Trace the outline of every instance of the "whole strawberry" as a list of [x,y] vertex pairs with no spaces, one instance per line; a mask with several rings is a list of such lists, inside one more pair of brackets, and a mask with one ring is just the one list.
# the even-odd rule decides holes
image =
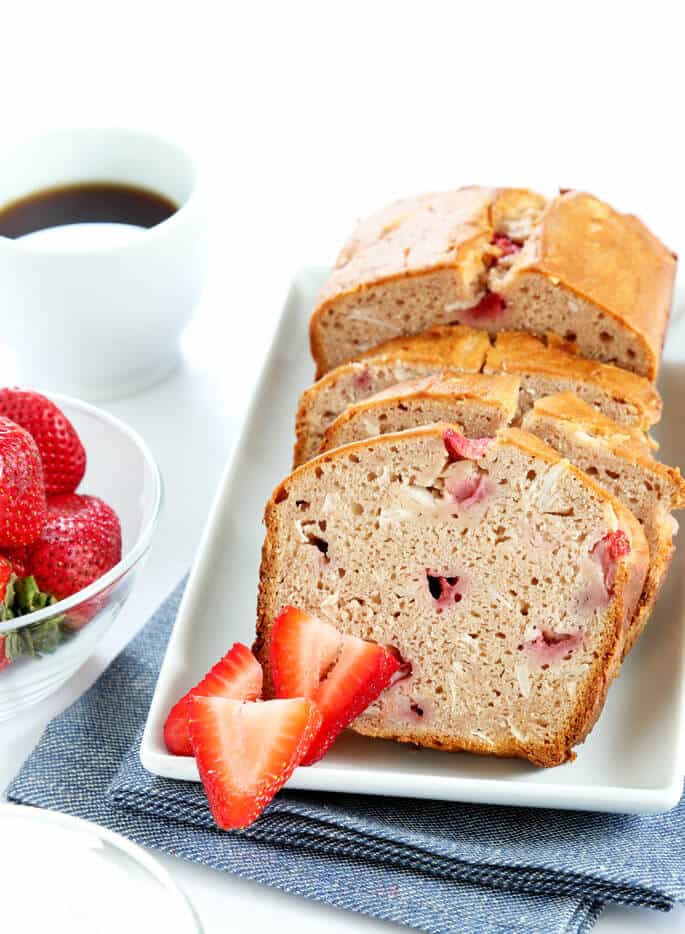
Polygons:
[[121,558],[122,543],[120,523],[114,511],[98,497],[71,493],[48,497],[47,516],[40,539],[31,550],[31,570],[41,591],[54,595],[59,601],[84,588],[110,570]]
[[30,576],[31,550],[31,546],[23,546],[10,549],[5,549],[2,555],[0,555],[0,560],[5,559],[10,563],[15,574],[19,579]]
[[75,491],[82,479],[86,469],[86,452],[73,425],[52,401],[37,393],[16,388],[1,388],[0,393],[0,415],[7,417],[28,431],[36,443],[42,460],[46,493],[50,495]]
[[36,443],[30,433],[6,417],[0,416],[0,549],[8,549],[31,544],[39,538],[46,516],[46,498],[41,458]]

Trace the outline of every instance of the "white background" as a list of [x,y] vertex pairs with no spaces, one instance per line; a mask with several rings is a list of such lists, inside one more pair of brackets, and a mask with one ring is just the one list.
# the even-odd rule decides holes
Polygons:
[[[58,695],[0,729],[0,788],[9,781],[51,717],[80,694],[144,620],[189,565],[240,414],[291,276],[300,265],[330,262],[356,217],[399,195],[471,183],[525,185],[552,192],[559,186],[585,188],[645,218],[673,248],[683,250],[683,25],[677,2],[472,3],[394,2],[297,3],[115,2],[6,3],[0,2],[2,28],[0,144],[28,130],[55,125],[134,125],[168,133],[190,146],[201,159],[213,190],[211,213],[212,256],[206,294],[184,342],[185,366],[163,385],[109,406],[146,436],[163,470],[168,502],[145,575],[116,626],[84,669]],[[162,860],[190,895],[208,932],[277,930],[285,932],[391,931],[393,926],[354,916],[168,858]],[[596,927],[599,932],[685,930],[685,909],[668,915],[609,908]],[[1,309],[3,328],[11,327],[10,309]]]

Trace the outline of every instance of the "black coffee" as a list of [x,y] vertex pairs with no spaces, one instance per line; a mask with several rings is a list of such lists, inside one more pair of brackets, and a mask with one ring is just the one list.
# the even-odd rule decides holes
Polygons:
[[86,223],[115,223],[151,228],[170,217],[178,210],[178,206],[164,196],[150,190],[126,185],[104,182],[91,182],[45,189],[31,194],[0,208],[0,236],[14,239],[39,230],[64,225]]

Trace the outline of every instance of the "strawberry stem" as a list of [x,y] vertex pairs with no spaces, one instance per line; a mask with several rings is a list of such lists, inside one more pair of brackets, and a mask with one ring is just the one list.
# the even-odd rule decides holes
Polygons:
[[[22,655],[37,656],[53,652],[69,633],[61,626],[64,616],[60,615],[48,620],[24,626],[4,634],[4,656],[11,661]],[[17,619],[56,603],[55,597],[40,590],[33,576],[20,579],[13,575],[7,586],[4,600],[0,605],[0,621]]]

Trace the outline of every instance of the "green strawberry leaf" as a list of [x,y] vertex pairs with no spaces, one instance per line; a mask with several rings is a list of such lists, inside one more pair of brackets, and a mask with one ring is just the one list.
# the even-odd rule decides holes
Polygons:
[[[70,634],[62,626],[64,617],[60,615],[45,621],[27,625],[4,634],[4,652],[7,658],[12,660],[21,655],[28,655],[32,657],[53,652]],[[40,591],[33,576],[21,579],[13,576],[7,587],[5,599],[0,606],[0,621],[20,618],[43,608],[54,605],[57,601],[54,596]]]

